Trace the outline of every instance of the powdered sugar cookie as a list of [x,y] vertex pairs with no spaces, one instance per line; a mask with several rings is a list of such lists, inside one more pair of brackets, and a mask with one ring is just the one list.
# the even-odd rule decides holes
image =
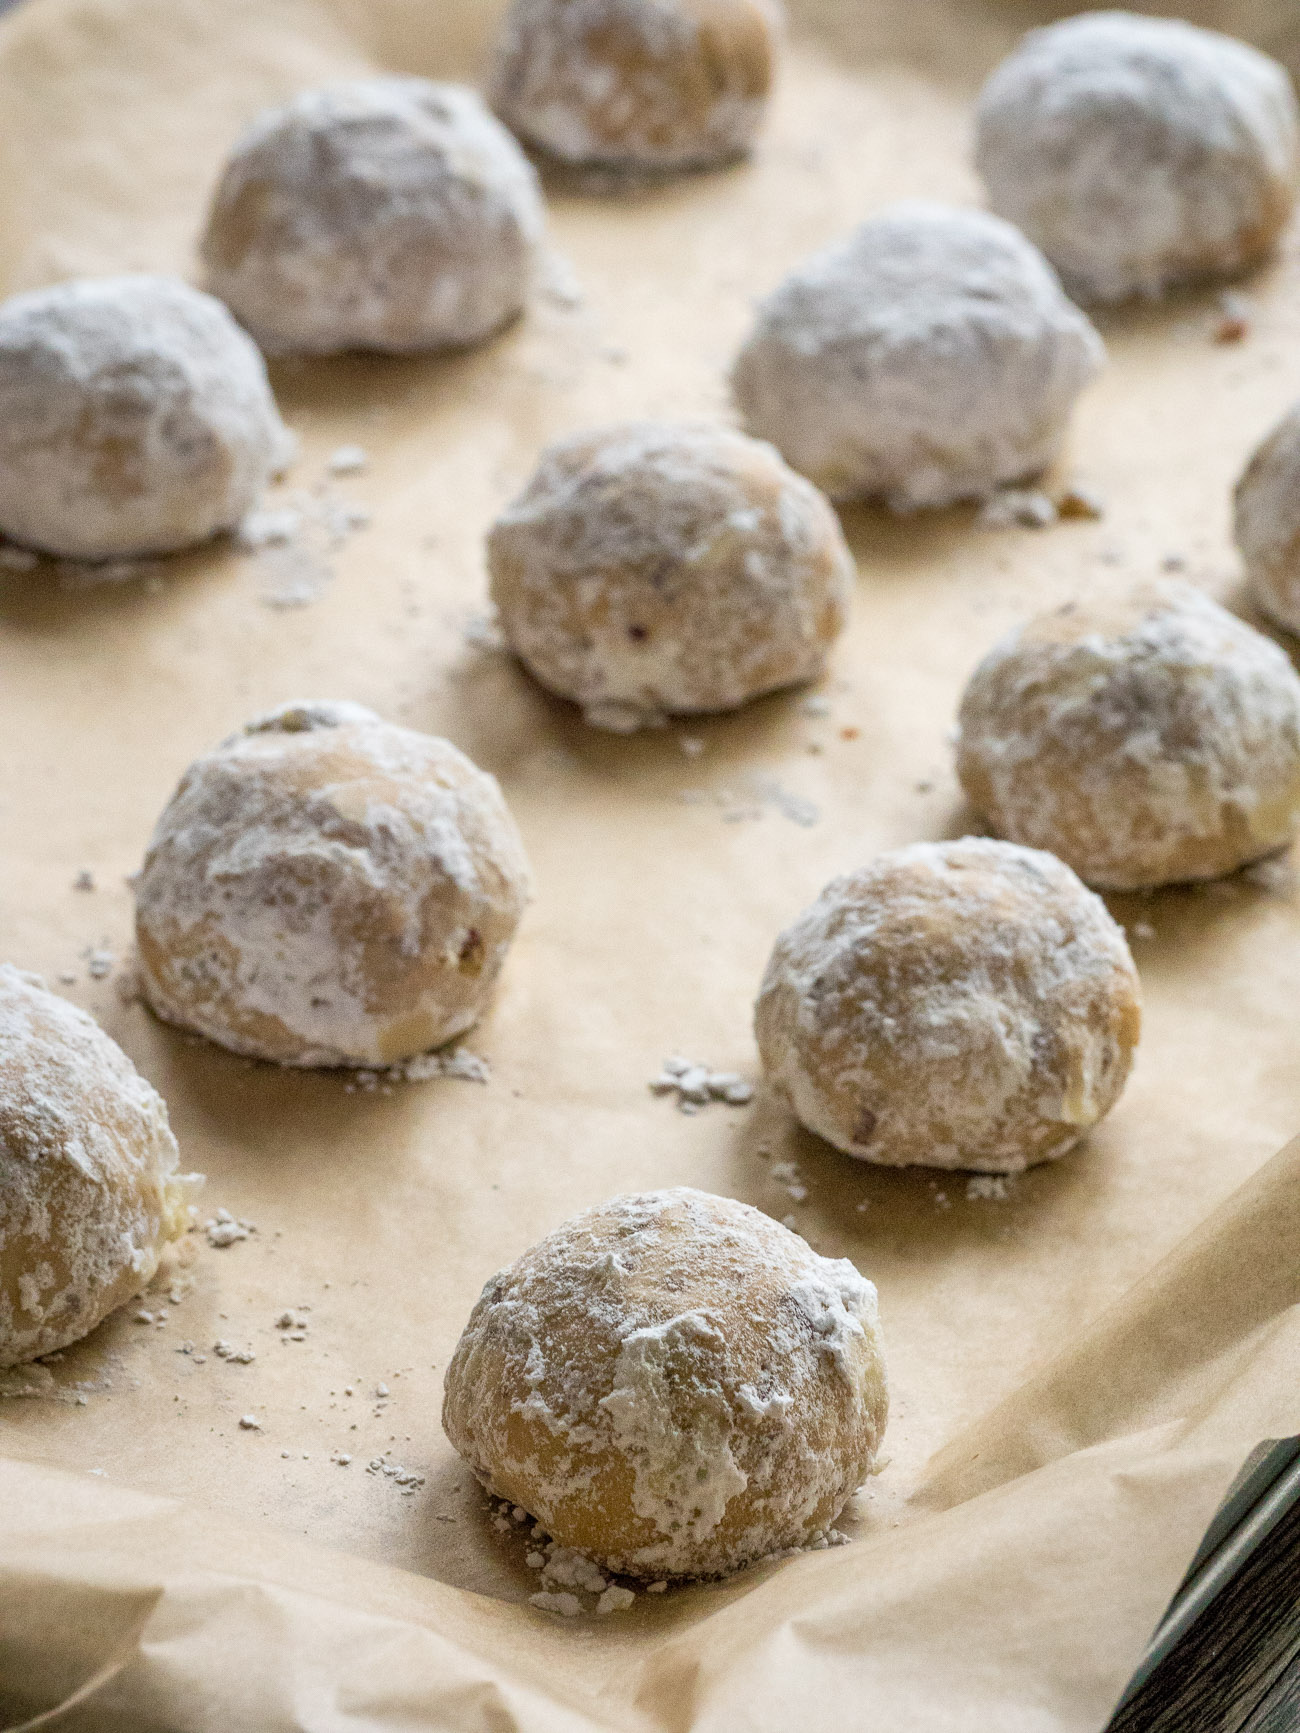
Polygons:
[[1300,633],[1300,404],[1287,413],[1256,450],[1234,489],[1234,532],[1253,601],[1265,614],[1292,633]]
[[154,1276],[162,1251],[191,1225],[189,1197],[202,1180],[177,1173],[178,1155],[164,1103],[117,1045],[88,1015],[45,989],[39,978],[0,964],[0,1368],[19,1364],[64,1347],[88,1333],[114,1309],[143,1291]]
[[1010,1173],[1064,1154],[1114,1105],[1126,1080],[1140,1028],[1139,984],[1123,931],[1068,867],[1046,853],[969,836],[957,842],[921,843],[898,849],[833,882],[777,940],[757,1000],[754,1028],[767,1077],[807,1127],[853,1157],[883,1163]]
[[521,313],[545,221],[535,175],[516,143],[470,89],[416,78],[372,78],[310,91],[259,117],[235,147],[217,188],[202,248],[212,286],[267,350],[316,353],[355,349],[401,352],[471,345],[491,335]]
[[158,1015],[239,1052],[293,1066],[389,1065],[446,1042],[473,1025],[486,1006],[531,888],[522,844],[496,782],[447,741],[391,725],[357,704],[292,704],[259,719],[191,766],[160,819],[135,886],[141,989]]
[[875,1289],[847,1260],[824,1259],[793,1233],[747,1205],[686,1187],[616,1198],[571,1220],[487,1282],[448,1369],[442,1422],[451,1442],[491,1491],[526,1508],[561,1545],[578,1549],[605,1569],[650,1579],[717,1576],[781,1549],[806,1545],[822,1537],[872,1468],[885,1426],[887,1395]]
[[253,505],[271,473],[287,455],[288,437],[276,410],[260,353],[219,302],[171,278],[137,275],[73,281],[14,296],[0,306],[0,531],[22,544],[71,558],[93,560],[172,552],[234,526]]
[[789,470],[772,447],[723,428],[644,421],[574,436],[548,448],[524,491],[499,517],[487,541],[492,593],[507,640],[526,667],[549,689],[582,705],[591,723],[625,730],[672,715],[732,709],[757,695],[818,676],[845,618],[853,565],[833,510],[811,485]]
[[987,655],[970,680],[961,704],[957,768],[966,796],[999,835],[1055,853],[1090,883],[1118,890],[1219,876],[1283,847],[1300,829],[1300,680],[1279,647],[1188,584],[1145,582],[1123,593],[1066,604],[1012,632]]
[[513,0],[504,24],[491,80],[492,106],[520,137],[563,162],[629,169],[687,169],[722,162],[747,152],[762,121],[773,77],[780,14],[772,0]]
[[1049,264],[1016,229],[983,212],[910,201],[891,208],[796,267],[760,307],[756,324],[732,370],[734,394],[750,431],[775,443],[789,462],[834,498],[879,497],[899,511],[985,496],[999,485],[1041,472],[1059,450],[1074,399],[1102,363],[1102,344],[1086,318],[1066,298]]
[[1021,227],[1054,264],[1071,292],[1086,300],[1113,301],[1134,295],[1156,295],[1173,283],[1237,272],[1268,254],[1293,209],[1300,160],[1300,118],[1289,76],[1283,66],[1233,38],[1174,20],[1104,10],[1074,17],[1031,32],[987,81],[978,103],[976,162],[994,209]]

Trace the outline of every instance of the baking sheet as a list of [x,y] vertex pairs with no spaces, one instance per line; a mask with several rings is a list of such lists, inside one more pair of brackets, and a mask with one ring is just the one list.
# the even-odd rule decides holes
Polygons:
[[[723,373],[759,295],[805,252],[897,196],[978,197],[966,162],[969,101],[982,76],[1022,29],[1062,7],[814,0],[797,4],[772,124],[753,164],[621,194],[551,186],[552,265],[531,316],[487,349],[455,358],[277,363],[273,382],[303,452],[270,504],[299,501],[312,521],[303,551],[209,549],[106,584],[67,568],[0,577],[0,922],[4,954],[95,1012],[167,1098],[186,1162],[210,1175],[206,1198],[257,1229],[224,1251],[194,1235],[160,1325],[120,1314],[53,1368],[6,1378],[0,1410],[0,1709],[13,1721],[87,1688],[65,1727],[830,1727],[1087,1729],[1104,1720],[1239,1462],[1259,1437],[1296,1431],[1294,1155],[1258,1170],[1300,1123],[1293,1003],[1300,911],[1289,864],[1213,886],[1110,901],[1131,932],[1147,1003],[1144,1041],[1125,1098],[1084,1148],[996,1197],[967,1195],[966,1177],[870,1169],[816,1143],[770,1102],[685,1117],[645,1087],[671,1051],[755,1076],[749,1006],[774,934],[832,875],[889,846],[966,829],[947,739],[958,693],[981,651],[1016,620],[1073,592],[1179,561],[1192,581],[1237,602],[1226,494],[1250,447],[1300,390],[1296,244],[1252,283],[1249,337],[1219,346],[1213,293],[1104,316],[1111,365],[1082,401],[1062,473],[1103,497],[1102,521],[990,532],[965,509],[905,520],[854,507],[843,516],[861,571],[853,619],[811,716],[800,693],[631,740],[598,736],[530,684],[483,632],[482,532],[551,436],[625,415],[729,415]],[[570,1625],[535,1612],[519,1535],[499,1535],[438,1427],[441,1373],[483,1279],[566,1216],[619,1190],[686,1182],[792,1217],[819,1251],[852,1258],[880,1287],[894,1397],[885,1468],[845,1520],[855,1544]],[[290,697],[343,696],[449,737],[502,779],[539,879],[493,1013],[466,1044],[491,1059],[492,1079],[350,1090],[343,1076],[280,1074],[161,1027],[129,999],[130,873],[184,764],[250,715]],[[125,267],[195,272],[194,233],[223,153],[252,112],[302,86],[380,66],[461,78],[478,75],[497,9],[461,0],[28,0],[0,26],[0,264],[6,289]],[[1223,1],[1194,15],[1289,53],[1289,7]],[[1192,1270],[1133,1286],[1197,1227]],[[364,474],[332,478],[327,455],[344,442],[367,448]],[[423,1484],[366,1470],[384,1452]],[[309,1306],[301,1343],[275,1320]]]

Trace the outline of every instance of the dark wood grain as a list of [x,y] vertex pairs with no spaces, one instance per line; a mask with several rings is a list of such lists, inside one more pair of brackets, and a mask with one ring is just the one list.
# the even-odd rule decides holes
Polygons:
[[1112,1718],[1106,1733],[1295,1733],[1300,1727],[1300,1505],[1295,1505],[1194,1625],[1136,1696]]

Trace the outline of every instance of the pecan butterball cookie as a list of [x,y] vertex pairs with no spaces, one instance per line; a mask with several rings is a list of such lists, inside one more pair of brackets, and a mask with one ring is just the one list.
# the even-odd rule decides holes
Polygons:
[[759,307],[756,321],[732,368],[732,389],[749,431],[776,444],[790,464],[835,498],[878,498],[900,512],[986,496],[1000,485],[1033,476],[1056,458],[1074,401],[1104,359],[1101,341],[1085,316],[1067,299],[1051,266],[1018,229],[984,212],[913,200],[891,207],[796,266]]
[[1268,255],[1292,211],[1300,168],[1300,118],[1289,74],[1280,63],[1228,36],[1177,20],[1102,10],[1033,30],[988,79],[977,106],[976,164],[995,210],[1020,226],[1056,266],[1071,294],[1105,303],[1136,295],[1154,296],[1180,282],[1231,275]]
[[296,1066],[382,1066],[395,1064],[449,1041],[472,1026],[485,1010],[531,890],[530,874],[520,837],[496,781],[446,740],[389,724],[358,704],[293,703],[260,718],[191,765],[158,822],[136,885],[136,927],[142,992],[157,1015],[243,1054]]
[[887,1388],[875,1289],[848,1260],[823,1258],[796,1234],[748,1205],[687,1187],[617,1197],[565,1223],[485,1284],[448,1369],[442,1422],[450,1440],[490,1491],[527,1510],[560,1546],[576,1549],[603,1569],[649,1580],[720,1576],[775,1552],[821,1542],[850,1496],[873,1469],[886,1424]]
[[514,319],[526,304],[545,220],[535,174],[513,138],[469,88],[417,78],[384,77],[310,90],[257,118],[232,151],[214,196],[201,249],[211,286],[269,352],[308,353],[366,350],[397,353],[462,347],[483,341]]
[[153,1278],[165,1247],[187,1231],[194,1216],[189,1201],[202,1176],[178,1173],[178,1152],[164,1103],[119,1047],[87,1014],[46,989],[40,978],[0,964],[0,1369],[56,1351],[85,1335],[117,1307],[141,1293]]
[[1285,846],[1300,828],[1300,680],[1279,646],[1188,584],[1161,580],[1064,604],[1014,630],[991,650],[972,675],[960,705],[957,770],[967,798],[1000,837],[1057,854],[1089,883],[1108,889],[1130,890],[1221,876]]
[[1011,1173],[1064,1154],[1114,1106],[1127,1078],[1140,1027],[1139,982],[1122,929],[1068,867],[1047,853],[969,836],[957,842],[921,843],[895,850],[834,881],[778,938],[759,992],[754,1023],[765,1074],[805,1126],[851,1156],[883,1164]]
[[817,490],[787,467],[774,448],[723,427],[641,421],[573,436],[545,450],[525,490],[501,514],[487,539],[491,590],[506,638],[524,665],[546,688],[578,703],[594,725],[626,732],[666,716],[731,710],[759,695],[818,677],[845,619],[854,567],[835,514]]

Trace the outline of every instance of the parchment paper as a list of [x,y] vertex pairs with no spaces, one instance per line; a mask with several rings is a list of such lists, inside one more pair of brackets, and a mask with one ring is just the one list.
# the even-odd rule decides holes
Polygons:
[[[967,1196],[966,1177],[872,1170],[816,1143],[768,1101],[686,1117],[645,1088],[668,1052],[756,1075],[749,1006],[774,933],[834,874],[891,845],[966,830],[947,745],[956,697],[975,660],[1011,623],[1069,593],[1169,565],[1238,603],[1226,494],[1250,447],[1300,390],[1296,247],[1251,283],[1247,339],[1221,346],[1213,293],[1104,317],[1111,366],[1083,400],[1062,472],[1103,497],[1102,521],[990,532],[966,509],[900,521],[862,508],[844,514],[861,569],[855,615],[813,715],[801,693],[632,740],[594,734],[483,641],[482,533],[551,436],[642,413],[728,416],[724,371],[757,297],[806,251],[897,196],[978,197],[966,160],[970,96],[1023,27],[1069,8],[969,0],[795,0],[783,86],[753,164],[620,194],[551,185],[553,264],[530,317],[485,350],[448,359],[277,364],[273,381],[303,453],[269,503],[306,502],[305,550],[213,548],[104,583],[54,566],[0,576],[0,929],[3,953],[95,1012],[167,1098],[187,1164],[209,1174],[205,1210],[225,1207],[257,1230],[223,1251],[194,1235],[160,1289],[51,1367],[6,1378],[0,1409],[0,1719],[73,1729],[730,1729],[861,1728],[1071,1733],[1102,1724],[1233,1473],[1259,1438],[1299,1431],[1300,1151],[1267,1160],[1300,1123],[1295,999],[1300,910],[1289,864],[1221,884],[1111,901],[1132,935],[1147,1002],[1140,1061],[1121,1104],[1083,1148],[997,1197]],[[894,1396],[886,1468],[845,1518],[854,1543],[570,1624],[535,1611],[520,1534],[500,1534],[438,1427],[441,1371],[484,1278],[572,1212],[620,1190],[686,1182],[793,1217],[818,1250],[850,1257],[880,1285]],[[365,1087],[248,1064],[158,1025],[129,997],[130,873],[184,764],[262,707],[304,696],[344,696],[450,738],[503,780],[540,883],[493,1012],[467,1044],[491,1060],[491,1081]],[[469,0],[28,0],[0,26],[0,268],[5,289],[127,267],[196,272],[192,242],[218,163],[248,116],[302,86],[377,67],[475,78],[496,14]],[[1300,43],[1283,0],[1192,9],[1285,54]],[[344,442],[367,449],[362,475],[331,477],[326,458]],[[276,1326],[286,1309],[309,1319],[302,1342]],[[385,1453],[422,1484],[366,1469]]]

